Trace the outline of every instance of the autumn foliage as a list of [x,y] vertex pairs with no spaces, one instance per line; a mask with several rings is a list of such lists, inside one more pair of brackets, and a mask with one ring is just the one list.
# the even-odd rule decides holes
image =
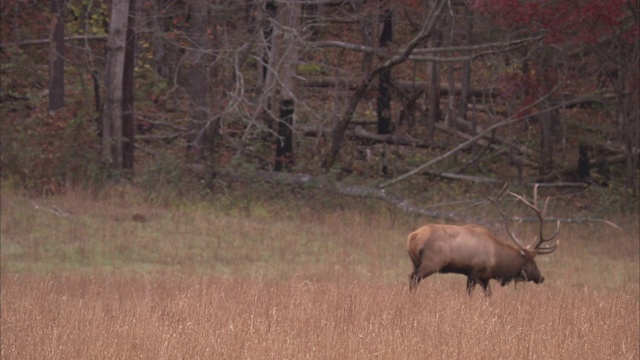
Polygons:
[[628,41],[638,40],[638,25],[626,26],[625,21],[631,2],[627,0],[568,0],[564,1],[548,0],[544,1],[500,0],[471,0],[471,4],[475,9],[492,18],[496,24],[505,30],[519,34],[527,34],[541,32],[547,34],[546,43],[551,44],[560,44],[567,43],[579,45],[586,44],[595,44],[604,38],[612,36],[620,36]]

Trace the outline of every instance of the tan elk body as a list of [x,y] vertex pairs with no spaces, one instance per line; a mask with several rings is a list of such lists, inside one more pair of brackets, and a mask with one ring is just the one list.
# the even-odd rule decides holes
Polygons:
[[[539,246],[556,238],[559,230],[559,222],[554,234],[547,239],[542,236],[543,217],[546,212],[548,198],[542,211],[535,206],[537,187],[534,191],[534,204],[529,203],[525,198],[515,194],[509,193],[536,211],[540,224],[540,233],[537,242],[526,248],[511,232],[508,225],[508,217],[496,201],[490,200],[497,206],[504,219],[511,242],[507,242],[500,239],[485,227],[473,224],[459,226],[455,225],[429,224],[421,227],[408,236],[408,252],[414,268],[410,276],[410,290],[414,290],[421,280],[435,273],[455,273],[467,276],[467,291],[470,295],[476,284],[480,284],[487,296],[491,295],[489,280],[494,279],[504,286],[513,281],[532,281],[540,284],[544,279],[535,261],[536,255],[552,253],[556,248],[557,242],[553,246],[543,247]],[[506,191],[506,186],[497,198],[502,199]]]

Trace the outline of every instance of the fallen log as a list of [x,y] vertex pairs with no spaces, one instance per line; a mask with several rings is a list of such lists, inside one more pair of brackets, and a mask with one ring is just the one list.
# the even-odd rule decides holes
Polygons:
[[[358,86],[358,80],[350,78],[322,76],[309,76],[303,78],[302,82],[303,86],[310,87],[319,87],[323,88],[330,87],[334,87],[345,88],[353,91]],[[430,84],[426,82],[418,82],[405,80],[394,81],[394,87],[405,92],[418,91],[423,92]],[[500,96],[500,91],[497,89],[475,89],[469,89],[469,97],[484,98],[494,98]],[[462,86],[458,84],[452,89],[449,88],[448,84],[444,83],[440,85],[440,96],[447,96],[452,90],[459,97],[462,91]],[[372,91],[376,90],[377,84],[373,83],[370,87]]]
[[459,174],[451,173],[441,173],[433,171],[426,171],[423,173],[428,175],[437,176],[446,179],[468,181],[477,183],[496,184],[502,184],[505,182],[500,180],[491,178],[468,175]]
[[[420,148],[435,149],[441,149],[445,147],[445,144],[436,143],[410,137],[392,134],[381,135],[368,132],[364,127],[358,125],[352,130],[347,130],[345,134],[346,137],[352,140],[362,140],[374,143],[382,143]],[[297,126],[295,130],[305,136],[329,136],[331,131],[330,129],[308,126]]]
[[[25,40],[13,42],[0,43],[0,48],[13,47],[13,46],[18,47],[34,45],[50,44],[51,39],[34,39],[32,40]],[[64,38],[65,42],[70,41],[80,41],[78,40],[86,41],[97,40],[106,41],[109,37],[106,35],[82,35],[78,36],[69,36]]]
[[[416,206],[409,200],[397,195],[388,189],[381,188],[374,186],[347,184],[335,181],[326,176],[316,176],[308,174],[267,171],[233,172],[223,169],[216,169],[216,177],[232,181],[241,181],[251,184],[260,181],[277,185],[297,186],[307,189],[317,189],[351,197],[379,199],[388,203],[407,213],[426,216],[431,218],[464,223],[474,223],[489,226],[496,223],[502,223],[503,218],[488,218],[484,216],[480,218],[463,214],[456,210],[447,211],[441,210],[444,204],[433,204],[429,207]],[[588,216],[575,218],[567,218],[555,217],[550,220],[568,223],[603,222],[614,227],[619,227],[608,220]],[[189,165],[189,169],[195,174],[204,174],[207,169],[202,165]],[[462,210],[489,202],[483,198],[476,200],[469,200],[467,206]],[[539,221],[537,217],[512,217],[511,221],[520,221],[535,222]]]
[[[548,182],[557,181],[566,178],[577,178],[578,176],[577,165],[571,165],[563,168],[538,177],[535,181],[542,182]],[[599,159],[591,159],[589,162],[591,167],[596,167],[601,164],[610,165],[618,164],[626,162],[626,154],[619,154]]]

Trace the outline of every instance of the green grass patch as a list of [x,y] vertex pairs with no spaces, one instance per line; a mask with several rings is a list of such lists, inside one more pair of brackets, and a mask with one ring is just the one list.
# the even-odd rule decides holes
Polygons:
[[[12,273],[46,273],[51,271],[109,269],[153,274],[166,272],[280,280],[296,279],[305,280],[335,281],[339,279],[372,280],[404,284],[411,267],[406,251],[406,235],[429,220],[406,215],[372,201],[362,202],[348,200],[339,205],[324,198],[325,205],[316,205],[312,195],[292,197],[287,201],[279,200],[241,198],[235,205],[232,197],[218,199],[214,197],[177,205],[159,205],[145,201],[132,187],[98,195],[79,192],[45,198],[33,199],[9,190],[2,191],[0,255],[2,270]],[[640,282],[638,253],[639,247],[637,218],[622,217],[614,220],[624,228],[619,230],[603,224],[563,225],[560,248],[552,255],[539,257],[538,263],[550,286],[612,288],[635,286]],[[458,275],[438,275],[439,280],[456,282],[463,289],[465,278]],[[519,231],[535,234],[537,230],[533,223],[520,226]],[[59,209],[71,215],[63,216],[53,213],[51,209]]]

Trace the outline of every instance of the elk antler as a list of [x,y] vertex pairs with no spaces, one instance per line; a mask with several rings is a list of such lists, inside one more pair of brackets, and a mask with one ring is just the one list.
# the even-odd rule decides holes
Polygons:
[[[504,198],[507,193],[508,188],[509,184],[505,182],[505,184],[498,194],[495,199],[485,195],[485,198],[491,202],[497,209],[501,215],[504,221],[507,232],[509,236],[516,246],[520,249],[523,254],[527,251],[531,251],[527,247],[522,244],[522,242],[515,237],[512,232],[509,225],[510,220],[509,218],[509,214],[512,210],[506,211],[503,210],[500,204]],[[508,193],[512,194],[511,192]]]
[[[546,216],[549,201],[550,197],[547,197],[544,203],[542,210],[537,207],[537,192],[538,184],[534,185],[533,204],[532,204],[523,196],[510,192],[508,193],[519,200],[532,209],[533,209],[540,222],[538,241],[526,249],[535,251],[538,255],[549,254],[556,250],[559,240],[553,245],[545,247],[540,247],[543,243],[547,243],[554,240],[558,236],[560,228],[560,221],[557,221],[556,230],[551,237],[545,238],[543,234],[544,217]],[[507,226],[508,234],[513,237]]]

